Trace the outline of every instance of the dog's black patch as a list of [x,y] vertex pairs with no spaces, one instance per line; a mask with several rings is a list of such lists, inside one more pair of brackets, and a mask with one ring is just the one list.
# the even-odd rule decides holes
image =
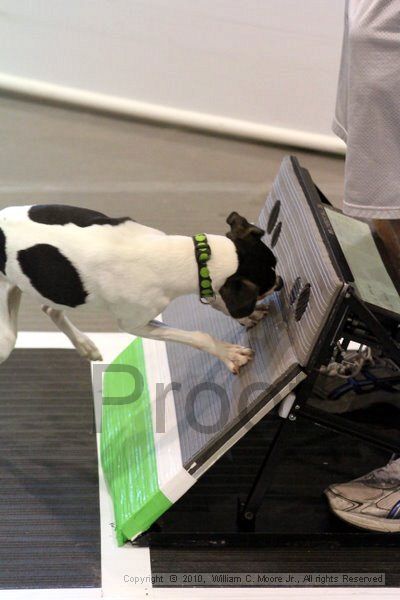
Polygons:
[[256,305],[258,292],[258,287],[249,280],[239,276],[233,276],[229,277],[219,291],[231,316],[235,318],[241,318],[249,316],[254,310]]
[[275,271],[276,259],[271,250],[263,243],[262,238],[266,232],[255,225],[250,223],[243,217],[236,212],[232,212],[226,220],[231,229],[226,235],[235,245],[239,264],[236,272],[229,277],[219,291],[231,315],[235,318],[240,318],[248,316],[253,312],[258,298],[274,288],[277,280]]
[[73,206],[48,204],[50,205],[34,205],[29,209],[28,216],[31,220],[41,224],[52,225],[65,225],[71,223],[80,227],[88,227],[92,225],[109,225],[116,226],[128,221],[134,221],[129,217],[115,218],[111,218],[97,211],[89,209]]
[[18,251],[18,261],[23,272],[29,279],[33,287],[44,297],[56,303],[72,307],[84,304],[87,296],[87,293],[83,286],[81,279],[76,269],[66,257],[54,246],[47,244],[38,244],[27,249]]
[[0,271],[2,271],[5,275],[5,267],[7,259],[6,248],[6,238],[4,233],[2,229],[0,227]]
[[239,262],[238,268],[235,275],[248,280],[258,287],[258,295],[260,296],[269,291],[273,288],[276,282],[276,275],[275,270],[276,262],[276,258],[272,252],[264,243],[261,239],[265,232],[258,227],[250,223],[235,211],[228,216],[227,222],[230,226],[232,230],[226,234],[235,244]]

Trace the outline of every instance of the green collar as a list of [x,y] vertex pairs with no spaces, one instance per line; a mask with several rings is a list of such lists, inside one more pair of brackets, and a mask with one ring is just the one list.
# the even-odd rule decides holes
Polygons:
[[192,238],[195,246],[195,254],[198,267],[199,281],[199,289],[200,301],[204,303],[209,299],[215,296],[212,286],[212,282],[207,264],[207,263],[211,256],[211,249],[208,243],[206,234],[203,233],[197,234]]

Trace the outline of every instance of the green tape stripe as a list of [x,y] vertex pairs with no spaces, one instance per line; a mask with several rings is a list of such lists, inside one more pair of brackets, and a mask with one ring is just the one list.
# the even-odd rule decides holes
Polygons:
[[[137,337],[114,361],[104,374],[103,387],[103,404],[101,442],[100,447],[102,464],[106,480],[113,500],[117,540],[119,546],[147,528],[170,507],[171,503],[159,489],[152,418],[142,343],[141,339]],[[135,378],[122,367],[120,372],[112,371],[119,365],[133,366],[138,370],[141,376]],[[143,385],[140,395],[132,403],[128,395],[135,391],[135,380],[140,391],[140,380]]]

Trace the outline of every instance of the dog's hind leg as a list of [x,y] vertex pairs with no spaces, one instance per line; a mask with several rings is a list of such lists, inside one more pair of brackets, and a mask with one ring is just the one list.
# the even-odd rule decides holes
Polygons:
[[4,362],[9,356],[15,346],[17,336],[18,320],[18,314],[21,296],[21,290],[7,281],[0,281],[0,363]]
[[96,346],[87,336],[74,326],[62,310],[55,309],[46,305],[42,305],[42,309],[45,314],[50,317],[54,323],[70,340],[80,355],[90,361],[101,361],[102,359],[100,352]]

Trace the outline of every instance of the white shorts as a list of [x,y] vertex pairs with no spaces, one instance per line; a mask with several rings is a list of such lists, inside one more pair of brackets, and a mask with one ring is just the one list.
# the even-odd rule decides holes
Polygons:
[[344,212],[349,215],[370,219],[400,219],[400,0],[346,0],[345,28],[333,131],[347,143],[345,182]]

